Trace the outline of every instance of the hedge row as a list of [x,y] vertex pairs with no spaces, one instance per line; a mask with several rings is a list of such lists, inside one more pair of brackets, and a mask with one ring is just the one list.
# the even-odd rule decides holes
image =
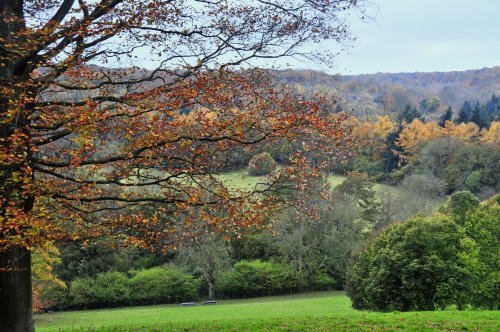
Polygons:
[[118,272],[111,272],[100,274],[95,278],[79,278],[72,281],[67,289],[56,287],[44,290],[41,295],[47,302],[52,304],[52,309],[81,308],[95,308],[166,303],[177,303],[183,301],[190,301],[196,299],[201,285],[201,280],[179,270],[167,267],[159,267],[140,271],[131,271],[127,274]]
[[324,273],[319,272],[314,275],[306,275],[298,273],[289,265],[270,261],[259,261],[261,260],[247,261],[243,260],[236,263],[233,269],[223,274],[219,279],[217,286],[217,291],[220,296],[232,298],[237,298],[261,296],[266,295],[287,293],[291,291],[300,291],[306,289],[310,290],[319,289],[326,289],[334,284],[334,280],[329,276]]
[[[169,303],[176,303],[195,300],[205,297],[205,286],[201,278],[197,278],[178,269],[170,267],[157,267],[151,269],[136,271],[129,271],[129,273],[111,272],[100,274],[94,278],[79,278],[72,281],[67,288],[56,285],[44,290],[41,295],[43,303],[49,304],[46,309],[65,309],[98,308]],[[334,280],[324,273],[319,272],[312,276],[297,273],[290,265],[268,261],[238,261],[232,270],[222,273],[216,283],[217,297],[222,298],[237,298],[262,296],[309,290],[327,289],[334,284]]]

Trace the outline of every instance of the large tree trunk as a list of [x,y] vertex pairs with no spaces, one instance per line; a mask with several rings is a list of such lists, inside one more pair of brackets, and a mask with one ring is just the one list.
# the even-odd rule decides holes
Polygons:
[[[22,247],[8,244],[0,249],[0,332],[17,332],[34,331],[32,308],[31,265],[31,252]],[[0,87],[10,89],[17,83],[25,81],[28,77],[26,65],[16,60],[15,53],[9,53],[8,49],[15,45],[23,45],[21,32],[25,27],[23,11],[23,0],[0,0],[0,41],[3,46],[0,50]],[[0,167],[0,194],[1,200],[0,213],[3,219],[10,217],[5,214],[6,207],[12,203],[27,212],[33,208],[33,197],[20,198],[16,193],[22,192],[22,185],[13,180],[12,173],[19,170],[20,163],[2,163]],[[8,139],[16,129],[20,129],[20,122],[26,121],[26,113],[20,109],[17,119],[23,121],[11,121],[6,113],[17,105],[16,93],[12,94],[13,89],[7,96],[3,88],[0,97],[0,146],[6,151],[10,151]]]
[[19,332],[34,331],[33,317],[32,313],[31,274],[31,255],[29,251],[23,248],[15,248],[5,251],[0,251],[0,270],[0,288],[0,332]]

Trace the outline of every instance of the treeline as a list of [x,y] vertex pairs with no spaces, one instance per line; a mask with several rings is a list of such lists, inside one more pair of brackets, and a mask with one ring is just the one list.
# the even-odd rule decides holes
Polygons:
[[408,73],[398,73],[386,74],[382,73],[363,75],[329,75],[325,73],[307,70],[291,70],[275,73],[277,80],[295,88],[298,94],[305,95],[317,93],[336,99],[339,109],[363,119],[373,118],[377,115],[386,115],[397,116],[404,108],[408,104],[414,105],[421,110],[428,119],[435,119],[441,111],[450,106],[456,111],[461,107],[465,100],[472,102],[486,103],[490,98],[492,93],[500,94],[500,67],[458,72]]
[[[462,123],[445,111],[439,122],[424,121],[417,109],[407,106],[399,118],[394,120],[387,116],[378,117],[374,122],[362,122],[352,117],[352,133],[357,143],[356,150],[357,154],[345,163],[337,166],[337,172],[354,171],[367,174],[373,179],[394,184],[403,182],[409,176],[423,176],[436,184],[436,191],[448,194],[458,190],[470,190],[485,199],[500,191],[500,150],[498,144],[500,140],[500,122],[495,120],[482,128],[472,121]],[[499,100],[494,95],[492,99]]]

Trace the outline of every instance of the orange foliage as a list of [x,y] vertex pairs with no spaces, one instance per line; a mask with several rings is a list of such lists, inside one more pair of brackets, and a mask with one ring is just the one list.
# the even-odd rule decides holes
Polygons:
[[53,286],[58,286],[64,288],[66,287],[63,281],[62,281],[53,275],[53,265],[59,263],[60,263],[59,252],[53,243],[47,243],[45,246],[37,248],[32,255],[32,271],[33,305],[33,310],[38,312],[50,307],[52,303],[47,302],[48,300],[43,298],[41,295],[45,288]]
[[494,143],[498,145],[500,145],[500,122],[498,121],[493,121],[490,125],[489,129],[483,129],[481,133],[481,141],[487,143]]
[[360,123],[354,116],[350,121],[350,125],[353,127],[352,134],[359,148],[365,151],[376,159],[380,159],[380,154],[385,148],[385,141],[388,135],[396,128],[396,124],[387,116],[377,116],[377,121],[373,123],[367,122]]
[[406,126],[402,131],[396,143],[404,150],[405,154],[400,156],[401,159],[406,160],[412,155],[420,148],[422,144],[442,135],[440,128],[436,123],[432,122],[424,123],[418,119],[414,119],[411,123],[406,125]]
[[[350,39],[347,31],[337,18],[340,13],[359,5],[351,1],[338,1],[338,6],[325,6],[320,2],[294,0],[288,3],[258,2],[183,1],[175,4],[156,0],[84,1],[12,1],[18,5],[7,6],[0,19],[9,28],[0,30],[0,88],[2,92],[0,124],[0,159],[3,179],[0,195],[0,251],[13,247],[33,248],[55,240],[88,240],[105,235],[113,245],[117,242],[167,250],[185,236],[196,236],[197,228],[208,225],[227,235],[251,225],[262,225],[266,219],[264,212],[274,207],[272,196],[261,193],[237,193],[227,188],[211,174],[222,170],[232,154],[281,141],[308,141],[303,153],[318,150],[324,158],[344,152],[350,139],[346,133],[343,116],[325,117],[316,102],[296,99],[286,91],[277,91],[271,81],[260,70],[243,70],[241,65],[254,58],[284,56],[297,53],[307,40]],[[136,49],[147,49],[156,67],[151,70],[139,69]],[[106,68],[110,63],[128,67],[120,69]],[[284,169],[300,178],[295,169]],[[297,155],[294,160],[306,160]]]
[[477,140],[479,136],[479,128],[473,123],[461,123],[457,124],[451,121],[447,121],[444,128],[439,127],[436,123],[432,122],[423,123],[421,120],[415,119],[402,130],[397,143],[405,152],[400,157],[404,160],[408,160],[419,151],[422,145],[437,137],[452,137],[461,139],[468,143],[471,143]]
[[452,121],[447,121],[444,128],[442,130],[442,136],[447,137],[452,137],[459,138],[469,143],[470,143],[477,139],[479,135],[479,129],[477,125],[471,122],[467,123],[461,123],[457,124]]

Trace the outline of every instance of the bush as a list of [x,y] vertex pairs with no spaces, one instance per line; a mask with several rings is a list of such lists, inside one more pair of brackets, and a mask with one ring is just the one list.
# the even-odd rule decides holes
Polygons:
[[74,306],[79,307],[100,307],[121,306],[127,304],[130,300],[130,287],[129,280],[124,273],[117,272],[100,273],[96,278],[78,278],[71,282],[70,287],[70,297]]
[[44,287],[39,296],[38,301],[41,305],[42,311],[53,309],[62,309],[71,305],[71,301],[69,297],[69,292],[68,288],[60,284],[56,283],[52,283]]
[[98,302],[102,306],[120,306],[125,304],[130,301],[130,281],[124,273],[116,272],[101,273],[93,280],[92,291],[93,289],[93,294]]
[[233,270],[226,273],[222,276],[217,287],[220,294],[229,297],[243,297],[265,295],[280,292],[285,289],[296,288],[296,282],[288,266],[284,264],[275,263],[271,261],[259,261],[261,260],[247,261],[243,260],[236,263]]
[[135,302],[142,304],[169,303],[196,299],[200,286],[200,280],[193,277],[178,270],[165,267],[158,267],[150,269],[139,271],[135,275],[131,280],[131,284],[132,294],[131,299]]
[[464,229],[447,216],[437,215],[430,218],[417,217],[404,223],[388,227],[359,254],[349,272],[347,283],[347,291],[354,308],[382,311],[390,311],[433,310],[455,305],[460,309],[471,303],[472,291],[475,286],[473,275],[475,274],[470,253],[474,252],[475,242],[466,237]]
[[264,152],[255,155],[252,157],[248,165],[247,169],[249,176],[258,176],[267,175],[273,172],[276,168],[276,163],[272,156],[268,152]]
[[96,278],[78,278],[72,281],[69,288],[69,300],[64,301],[65,307],[94,308],[121,306],[133,304],[144,304],[169,303],[195,299],[198,293],[201,283],[200,279],[194,278],[190,275],[175,269],[164,267],[158,267],[150,269],[138,271],[131,271],[132,278],[129,279],[126,274],[118,272],[111,272],[99,274]]
[[90,278],[77,278],[71,282],[69,290],[71,301],[74,306],[79,307],[92,307],[98,304],[97,298],[94,295],[94,290],[93,288],[94,280]]

